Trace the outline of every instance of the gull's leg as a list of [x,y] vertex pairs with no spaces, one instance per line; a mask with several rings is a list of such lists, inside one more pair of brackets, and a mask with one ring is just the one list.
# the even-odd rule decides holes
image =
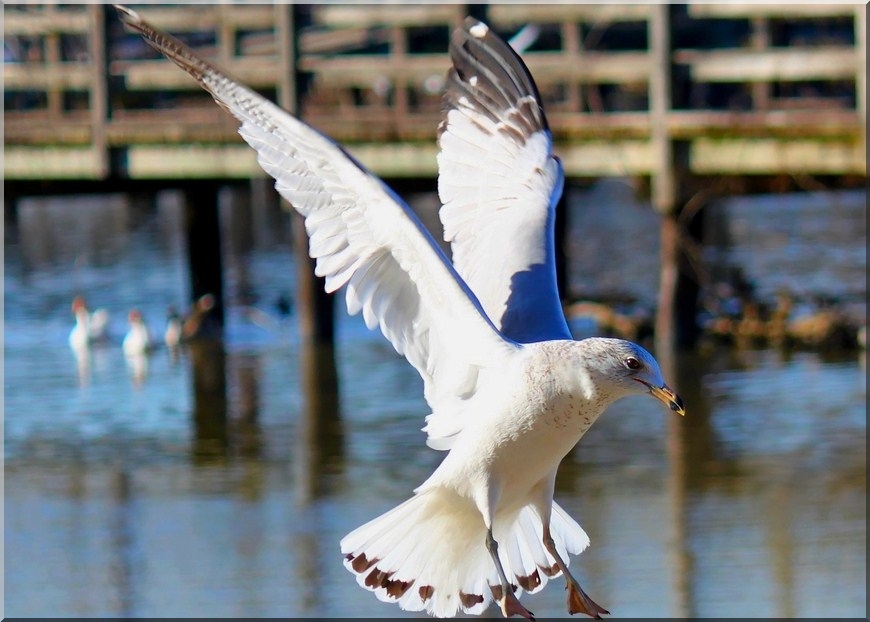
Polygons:
[[514,615],[519,615],[533,621],[535,620],[534,615],[522,605],[514,593],[513,587],[507,578],[498,555],[498,545],[493,536],[491,526],[487,527],[486,545],[487,549],[491,556],[496,568],[501,581],[501,598],[498,598],[504,617],[510,617]]
[[532,502],[542,520],[543,528],[543,535],[542,540],[546,549],[556,562],[557,567],[562,573],[566,580],[566,589],[568,590],[567,605],[569,614],[582,613],[596,619],[601,619],[601,614],[609,614],[610,612],[598,605],[585,593],[569,571],[567,566],[559,554],[550,531],[550,526],[556,470],[553,471],[536,485],[532,494]]
[[566,580],[568,610],[570,614],[582,613],[596,619],[601,619],[601,614],[609,614],[610,612],[598,605],[585,593],[569,571],[567,566],[561,558],[550,533],[549,520],[544,522],[543,533],[543,542],[547,550],[553,557]]

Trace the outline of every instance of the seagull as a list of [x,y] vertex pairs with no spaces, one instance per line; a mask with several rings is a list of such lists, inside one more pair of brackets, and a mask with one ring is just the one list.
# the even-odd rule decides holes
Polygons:
[[582,553],[590,541],[583,529],[552,499],[558,464],[608,406],[625,396],[649,394],[682,416],[683,401],[664,381],[654,356],[633,342],[604,338],[572,339],[558,296],[554,263],[554,213],[564,179],[534,80],[518,55],[484,23],[468,17],[452,36],[443,117],[438,130],[440,218],[453,255],[450,260],[403,200],[335,142],[229,76],[177,40],[151,26],[129,8],[117,7],[124,23],[197,80],[240,124],[240,134],[257,153],[260,166],[276,180],[276,190],[305,218],[310,253],[329,293],[344,288],[348,313],[361,313],[368,328],[377,328],[420,374],[431,413],[424,420],[428,446],[447,453],[438,467],[403,503],[349,533],[339,544],[345,567],[381,600],[440,617],[481,613],[495,600],[504,615],[535,619],[518,597],[541,590],[550,578],[565,577],[569,612],[598,618],[609,612],[591,600],[568,570],[569,555]]
[[154,344],[149,330],[140,311],[135,308],[129,311],[128,315],[129,329],[122,341],[122,348],[125,355],[129,357],[145,354],[154,348]]
[[83,296],[77,294],[73,299],[71,307],[76,323],[69,336],[69,342],[72,349],[78,351],[87,349],[90,344],[107,341],[109,337],[109,312],[105,309],[100,309],[90,312]]

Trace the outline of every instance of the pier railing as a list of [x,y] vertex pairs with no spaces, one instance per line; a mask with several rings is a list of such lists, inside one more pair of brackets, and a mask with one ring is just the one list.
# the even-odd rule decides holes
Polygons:
[[[865,145],[866,85],[866,6],[820,3],[812,5],[488,5],[484,17],[505,36],[535,34],[523,55],[538,84],[568,175],[582,177],[611,175],[650,176],[658,203],[671,203],[676,174],[866,174]],[[138,37],[124,33],[110,6],[25,5],[4,7],[5,179],[101,179],[111,176],[138,178],[239,178],[260,174],[253,154],[236,136],[236,125],[189,77],[148,49]],[[279,102],[342,143],[379,173],[390,177],[435,175],[435,134],[440,115],[440,92],[449,62],[446,52],[449,35],[470,8],[464,5],[226,5],[141,7],[148,21],[184,38],[233,75]]]

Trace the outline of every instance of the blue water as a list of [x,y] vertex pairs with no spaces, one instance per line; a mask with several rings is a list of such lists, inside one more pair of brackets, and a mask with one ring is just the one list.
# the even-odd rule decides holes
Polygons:
[[[169,194],[155,208],[125,199],[64,198],[51,205],[23,201],[16,220],[6,221],[4,299],[5,616],[213,617],[414,617],[362,590],[342,565],[337,543],[345,533],[407,498],[443,456],[426,448],[421,430],[426,409],[419,377],[381,337],[336,306],[340,428],[326,440],[312,444],[303,362],[295,316],[281,317],[272,302],[295,285],[287,218],[273,212],[254,230],[252,248],[227,254],[226,415],[198,420],[190,353],[154,352],[142,381],[136,383],[118,345],[128,308],[138,306],[155,332],[160,332],[167,304],[185,305],[187,280],[177,198]],[[626,399],[601,418],[562,464],[555,497],[586,529],[593,544],[571,564],[587,592],[617,617],[860,617],[866,612],[866,365],[863,351],[835,354],[719,349],[679,357],[673,382],[686,400],[688,415],[682,420],[646,398]],[[852,224],[837,234],[841,249],[832,251],[829,238],[786,232],[788,244],[764,245],[769,238],[749,232],[728,253],[735,262],[749,256],[759,283],[815,283],[848,293],[864,286],[865,236],[852,205],[827,212]],[[657,268],[655,216],[606,184],[586,192],[573,188],[572,244],[582,249],[584,238],[602,244],[620,231],[638,242],[627,260],[624,287],[642,298],[655,290]],[[115,343],[93,350],[87,367],[80,365],[66,341],[72,322],[69,305],[75,292],[111,312]],[[591,266],[598,255],[587,251],[573,254],[573,282],[604,291],[620,286],[619,269],[610,266],[604,274]],[[523,602],[540,617],[566,617],[563,586],[557,581]],[[762,227],[776,232],[786,197],[734,204],[736,228],[752,204]],[[820,278],[803,259],[809,253],[842,258]],[[256,293],[254,315],[240,303],[242,289]]]

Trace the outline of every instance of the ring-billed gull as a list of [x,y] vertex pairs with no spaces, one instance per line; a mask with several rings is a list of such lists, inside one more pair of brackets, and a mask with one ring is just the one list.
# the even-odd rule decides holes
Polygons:
[[505,616],[534,617],[519,601],[519,594],[541,590],[551,576],[565,575],[569,612],[598,617],[607,611],[591,600],[568,571],[568,555],[581,553],[590,542],[583,529],[552,500],[558,464],[602,412],[620,397],[648,393],[683,415],[682,400],[665,384],[656,360],[639,345],[617,339],[571,339],[556,288],[553,248],[553,218],[564,180],[534,81],[518,55],[483,23],[469,17],[452,37],[443,122],[439,128],[439,191],[445,239],[451,243],[452,263],[403,201],[334,142],[206,62],[181,43],[147,24],[134,11],[118,6],[122,20],[192,76],[241,122],[240,134],[257,151],[259,164],[275,179],[278,192],[304,217],[312,256],[329,292],[345,287],[348,312],[362,313],[368,328],[377,328],[423,377],[425,397],[431,409],[424,428],[429,446],[449,452],[433,474],[402,504],[349,533],[340,543],[345,565],[378,599],[443,617],[462,611],[479,615],[494,598]]

